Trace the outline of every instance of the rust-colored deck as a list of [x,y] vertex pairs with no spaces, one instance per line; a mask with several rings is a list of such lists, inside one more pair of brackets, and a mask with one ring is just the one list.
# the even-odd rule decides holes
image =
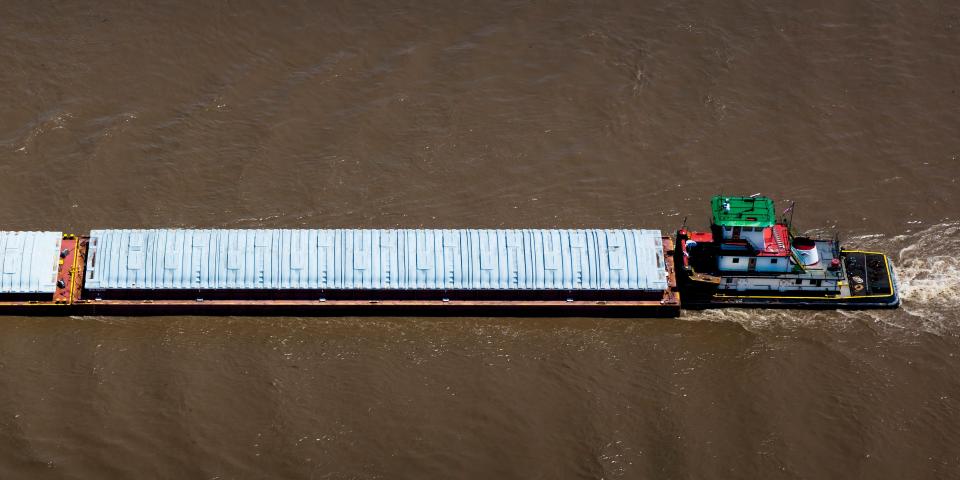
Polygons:
[[672,258],[673,240],[664,236],[664,256],[666,263],[668,286],[659,300],[548,300],[526,299],[519,300],[425,299],[256,299],[196,299],[192,300],[153,298],[131,299],[97,299],[84,297],[83,283],[88,238],[64,234],[61,250],[68,251],[61,259],[58,274],[58,287],[50,301],[0,301],[0,313],[34,315],[158,315],[185,314],[218,315],[459,315],[484,314],[518,316],[547,316],[671,317],[679,315],[681,305]]

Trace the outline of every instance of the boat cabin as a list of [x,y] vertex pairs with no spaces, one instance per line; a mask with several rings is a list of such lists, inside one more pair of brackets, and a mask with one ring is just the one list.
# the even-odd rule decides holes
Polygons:
[[712,228],[716,238],[721,238],[717,260],[717,268],[722,272],[744,272],[785,273],[792,271],[789,231],[784,225],[777,225],[773,201],[765,197],[725,197],[719,196],[712,199]]

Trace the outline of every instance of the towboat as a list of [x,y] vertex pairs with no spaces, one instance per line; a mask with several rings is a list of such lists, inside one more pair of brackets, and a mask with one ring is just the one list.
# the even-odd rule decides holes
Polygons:
[[679,289],[684,296],[684,308],[710,308],[728,306],[749,307],[830,308],[896,308],[900,302],[894,268],[886,254],[842,247],[837,236],[831,239],[812,238],[795,234],[792,227],[793,205],[784,210],[778,222],[774,201],[764,196],[721,196],[714,196],[711,202],[712,218],[709,231],[692,231],[684,225],[677,233],[674,255]]

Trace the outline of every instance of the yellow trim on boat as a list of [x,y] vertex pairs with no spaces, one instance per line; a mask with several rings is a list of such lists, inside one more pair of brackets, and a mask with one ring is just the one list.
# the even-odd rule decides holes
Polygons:
[[[73,303],[74,297],[76,277],[78,272],[77,267],[79,256],[80,258],[78,247],[80,242],[78,240],[74,247],[73,264],[71,268],[71,279],[68,303]],[[71,234],[72,239],[77,237]]]
[[886,259],[888,258],[887,254],[880,252],[867,251],[859,250],[841,250],[842,253],[861,253],[866,254],[881,255]]

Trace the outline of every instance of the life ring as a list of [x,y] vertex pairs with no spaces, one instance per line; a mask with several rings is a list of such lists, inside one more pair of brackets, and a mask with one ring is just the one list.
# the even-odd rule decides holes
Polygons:
[[859,292],[861,292],[863,289],[864,291],[864,285],[858,283],[853,286],[854,291]]

